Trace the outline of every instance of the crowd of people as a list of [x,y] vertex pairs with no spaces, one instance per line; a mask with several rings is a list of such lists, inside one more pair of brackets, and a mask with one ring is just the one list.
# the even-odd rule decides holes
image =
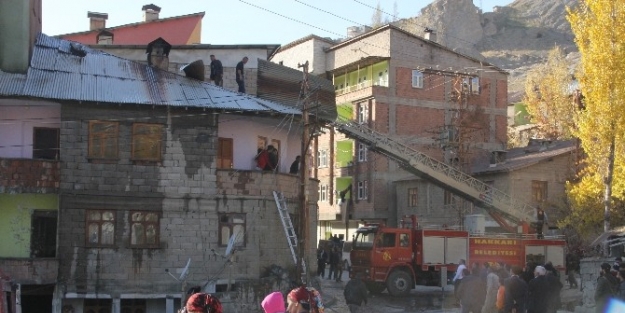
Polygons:
[[342,248],[342,243],[338,237],[335,235],[330,238],[330,245],[329,253],[325,248],[320,247],[317,252],[317,276],[323,279],[325,276],[326,278],[325,271],[326,265],[330,266],[328,274],[326,279],[333,279],[338,282],[342,281],[341,278],[343,273]]
[[605,262],[600,265],[600,274],[598,278],[594,296],[596,307],[596,312],[606,312],[611,300],[614,299],[625,301],[625,268],[620,270],[620,265],[622,261],[621,257],[618,257],[612,266],[608,263]]
[[558,270],[549,261],[543,265],[527,263],[524,268],[502,264],[496,262],[474,263],[470,270],[466,265],[464,260],[460,260],[456,274],[453,279],[455,296],[463,313],[555,313],[560,307],[560,292],[563,287]]

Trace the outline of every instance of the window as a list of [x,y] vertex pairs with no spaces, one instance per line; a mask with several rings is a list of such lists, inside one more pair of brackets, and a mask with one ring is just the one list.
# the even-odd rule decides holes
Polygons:
[[479,77],[467,77],[463,79],[463,84],[464,84],[463,88],[465,92],[468,92],[472,94],[479,94],[480,92],[480,82]]
[[548,185],[547,181],[541,181],[533,180],[531,183],[532,196],[532,200],[536,203],[540,203],[545,201],[547,200],[548,192]]
[[32,215],[31,230],[31,258],[37,258],[56,257],[56,252],[57,221],[57,211],[51,211],[35,210]]
[[88,157],[95,159],[116,159],[118,156],[118,128],[119,126],[117,122],[99,121],[89,121],[89,140]]
[[362,124],[367,122],[368,120],[368,114],[367,103],[365,102],[361,103],[360,102],[357,106],[357,112],[358,116],[357,117],[358,123]]
[[323,168],[328,167],[328,150],[319,150],[317,153],[317,167],[319,168]]
[[133,246],[138,246],[157,247],[159,242],[159,217],[158,213],[152,212],[144,212],[136,211],[131,213],[131,237],[130,244]]
[[229,168],[233,168],[233,138],[218,138],[217,161],[217,168],[222,169]]
[[234,247],[245,247],[245,229],[246,223],[245,214],[219,214],[219,245],[223,247],[228,246],[229,241],[233,234],[235,235],[234,240]]
[[359,162],[363,162],[367,161],[367,147],[365,144],[359,143],[358,148],[358,160]]
[[259,136],[258,135],[257,144],[257,148],[260,149],[265,149],[267,145],[268,140],[267,137]]
[[134,123],[132,127],[132,159],[142,161],[161,161],[161,144],[163,136],[163,125],[158,124]]
[[447,206],[452,204],[452,199],[453,195],[450,191],[446,190],[444,190],[444,205]]
[[412,70],[412,87],[415,88],[423,88],[424,86],[424,76],[422,72],[418,70]]
[[378,247],[395,247],[395,243],[396,235],[395,233],[382,233],[378,238],[377,248]]
[[325,202],[326,200],[327,202],[329,198],[328,196],[328,192],[329,188],[328,185],[320,185],[319,189],[320,201]]
[[146,300],[144,299],[121,299],[120,306],[120,312],[123,313],[142,313],[146,312]]
[[60,145],[59,134],[60,132],[58,128],[43,128],[35,127],[33,130],[33,159],[38,159],[59,160],[59,151]]
[[403,234],[403,233],[399,235],[400,241],[400,247],[409,247],[409,238],[408,234]]
[[367,182],[366,180],[364,181],[359,181],[358,184],[358,199],[361,200],[367,199]]
[[89,210],[85,213],[87,214],[86,221],[87,225],[86,229],[87,233],[87,246],[112,246],[114,243],[115,217],[114,211],[102,210]]
[[418,203],[418,189],[416,188],[409,188],[408,191],[408,206],[411,207],[417,207]]
[[112,312],[112,300],[110,299],[85,299],[84,302],[83,312],[88,313],[95,313]]
[[474,94],[479,94],[480,92],[480,81],[479,77],[475,77],[471,78],[471,93]]

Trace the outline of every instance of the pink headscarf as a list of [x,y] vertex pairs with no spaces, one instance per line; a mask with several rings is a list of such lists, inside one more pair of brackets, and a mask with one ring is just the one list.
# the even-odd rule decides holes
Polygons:
[[283,313],[286,311],[285,304],[283,296],[281,292],[272,292],[264,298],[260,305],[263,307],[265,313]]

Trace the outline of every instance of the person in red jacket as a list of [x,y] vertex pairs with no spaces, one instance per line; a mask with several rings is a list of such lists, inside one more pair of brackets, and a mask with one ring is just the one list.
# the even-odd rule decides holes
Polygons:
[[266,149],[258,148],[256,158],[255,156],[256,164],[256,169],[259,170],[265,170],[266,167],[268,167],[269,161],[269,154],[267,150]]

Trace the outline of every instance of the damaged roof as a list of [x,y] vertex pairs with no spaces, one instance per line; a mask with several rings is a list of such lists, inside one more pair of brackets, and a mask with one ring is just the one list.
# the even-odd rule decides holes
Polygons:
[[537,141],[531,142],[529,146],[506,150],[505,162],[491,166],[489,158],[481,158],[477,159],[473,167],[473,175],[501,173],[502,172],[509,172],[530,166],[550,159],[551,158],[573,151],[577,149],[577,144],[576,140],[563,140],[559,141]]
[[36,40],[32,58],[26,74],[14,74],[0,71],[0,97],[32,97],[56,100],[67,100],[117,104],[138,104],[166,106],[194,107],[240,111],[261,112],[301,115],[301,111],[296,108],[255,97],[250,95],[232,92],[212,84],[182,76],[141,63],[125,59],[102,52],[81,44],[51,37],[41,34]]

